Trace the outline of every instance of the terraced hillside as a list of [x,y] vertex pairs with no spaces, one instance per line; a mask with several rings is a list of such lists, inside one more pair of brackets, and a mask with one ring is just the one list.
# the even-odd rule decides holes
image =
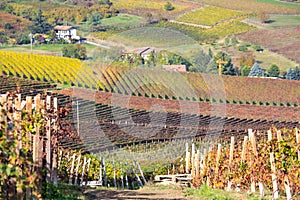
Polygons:
[[209,74],[191,73],[182,73],[159,70],[139,68],[113,67],[109,67],[103,68],[95,66],[89,66],[76,59],[63,58],[57,57],[32,55],[28,54],[16,53],[0,52],[0,69],[2,74],[26,78],[34,80],[65,84],[65,88],[71,86],[97,90],[133,96],[154,98],[170,100],[185,100],[199,102],[227,103],[229,104],[252,105],[299,107],[300,103],[300,81],[277,80],[262,78],[234,77],[230,76],[221,76]]

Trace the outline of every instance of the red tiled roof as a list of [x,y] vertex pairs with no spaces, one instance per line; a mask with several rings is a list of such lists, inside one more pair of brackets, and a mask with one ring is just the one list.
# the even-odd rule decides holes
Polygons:
[[75,27],[72,26],[57,26],[53,29],[58,30],[66,31],[71,29]]

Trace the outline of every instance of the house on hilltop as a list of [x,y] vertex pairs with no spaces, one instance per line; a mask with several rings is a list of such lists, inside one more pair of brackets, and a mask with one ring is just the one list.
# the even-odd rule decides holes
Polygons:
[[140,48],[134,49],[125,53],[124,54],[125,57],[131,57],[137,55],[141,56],[144,60],[148,60],[151,53],[151,52],[154,53],[155,51],[155,49],[150,47],[144,47]]
[[77,41],[81,43],[85,40],[79,36],[77,36],[77,29],[75,27],[71,26],[57,26],[54,28],[55,34],[56,32],[56,37],[59,39],[63,39],[69,41],[69,43],[72,39],[73,40]]

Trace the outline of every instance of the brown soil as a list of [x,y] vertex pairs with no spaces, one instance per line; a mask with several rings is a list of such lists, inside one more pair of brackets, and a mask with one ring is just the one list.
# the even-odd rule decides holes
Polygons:
[[170,188],[166,189],[152,188],[146,188],[148,187],[137,190],[105,190],[107,189],[101,190],[96,190],[90,189],[86,191],[85,192],[85,196],[89,199],[121,199],[119,200],[128,199],[178,199],[183,200],[188,198],[184,197],[180,188],[176,189]]

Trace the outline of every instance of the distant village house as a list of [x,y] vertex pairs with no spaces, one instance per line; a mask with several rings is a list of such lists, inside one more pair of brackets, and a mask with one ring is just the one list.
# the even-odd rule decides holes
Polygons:
[[127,52],[123,54],[125,55],[122,55],[126,58],[131,57],[135,55],[137,55],[141,56],[144,60],[148,60],[151,52],[154,53],[155,51],[155,49],[150,47],[141,47],[143,48],[138,48]]
[[65,40],[70,41],[72,40],[77,41],[81,43],[83,43],[84,39],[79,36],[77,36],[77,29],[75,27],[71,26],[57,26],[54,28],[56,35],[56,37],[60,39],[64,39]]

